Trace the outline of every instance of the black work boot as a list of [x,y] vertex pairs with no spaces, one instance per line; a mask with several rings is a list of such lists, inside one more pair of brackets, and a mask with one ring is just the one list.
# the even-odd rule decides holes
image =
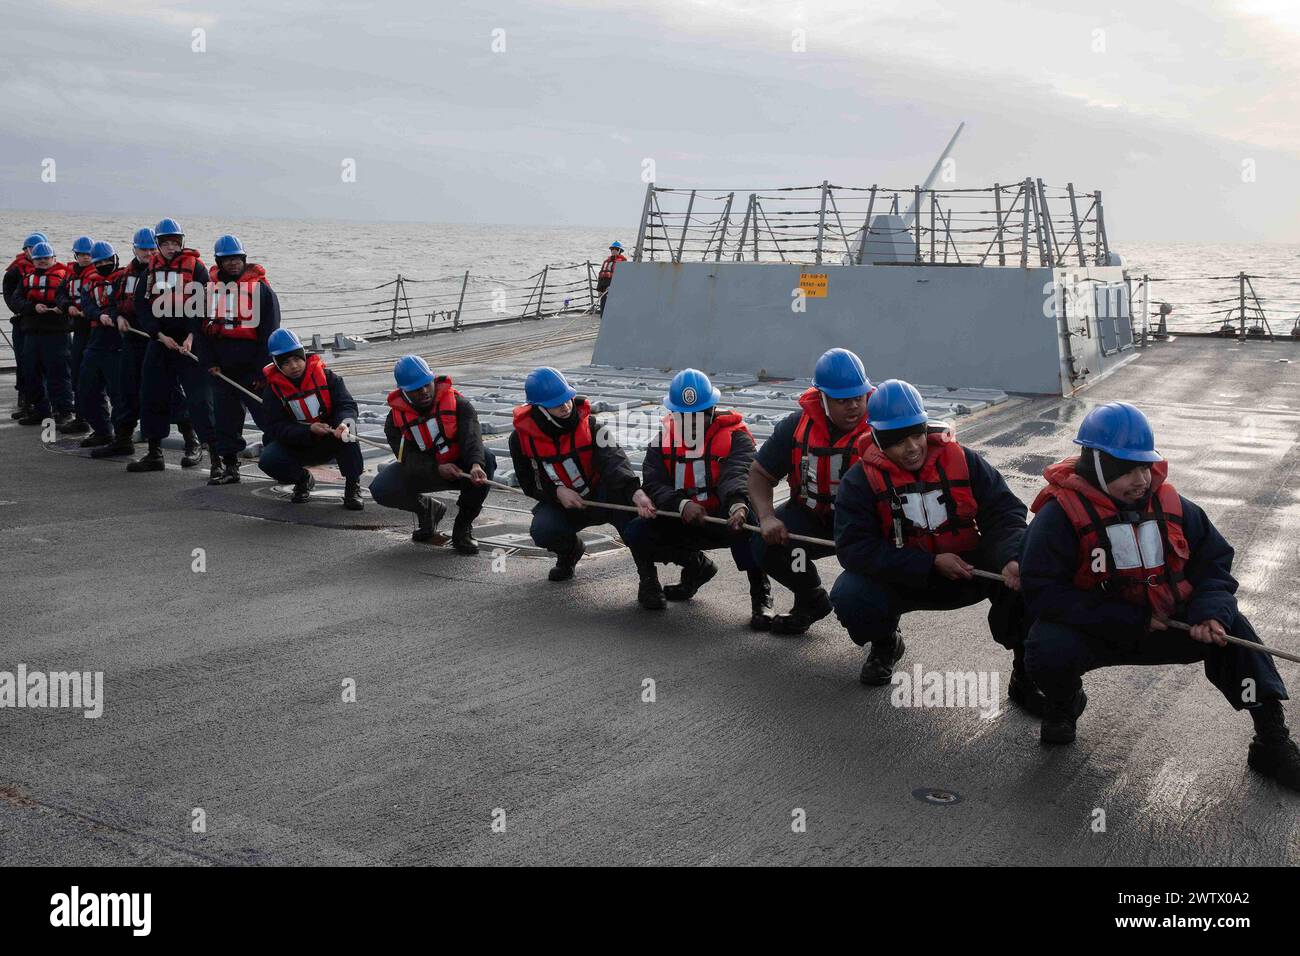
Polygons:
[[895,664],[902,658],[905,652],[905,644],[901,635],[901,630],[896,627],[893,633],[889,638],[873,641],[860,673],[860,683],[871,686],[880,686],[890,683]]
[[208,485],[221,485],[239,483],[241,478],[236,455],[226,455],[220,461],[220,465],[214,455]]
[[796,594],[793,606],[789,613],[778,615],[773,618],[771,629],[773,633],[785,635],[797,635],[805,633],[813,623],[829,615],[833,609],[827,592],[820,587],[806,594]]
[[75,428],[75,419],[73,413],[68,411],[54,413],[54,419],[56,430],[59,434],[79,434],[82,432],[71,430]]
[[548,580],[555,582],[559,582],[571,579],[574,575],[575,567],[585,552],[585,544],[580,537],[575,536],[575,544],[569,553],[558,555],[556,564],[548,574]]
[[18,424],[25,427],[41,426],[46,419],[51,416],[46,412],[42,412],[33,406],[29,406],[24,416],[18,419]]
[[1044,710],[1040,727],[1040,739],[1043,744],[1056,745],[1070,744],[1076,740],[1076,721],[1087,706],[1087,696],[1080,690],[1071,698],[1058,702],[1044,697]]
[[203,460],[206,446],[198,441],[192,427],[187,425],[181,428],[185,444],[180,464],[184,468],[190,468],[199,465]]
[[128,456],[134,454],[135,447],[132,435],[132,429],[117,429],[113,440],[107,444],[91,452],[91,457],[96,459],[109,457]]
[[657,570],[653,562],[637,559],[636,564],[639,576],[639,584],[637,598],[640,605],[644,608],[651,610],[662,610],[668,605],[657,575]]
[[1023,646],[1014,649],[1012,674],[1008,684],[1008,699],[1032,715],[1043,718],[1047,704],[1046,698],[1029,676],[1025,668],[1023,658]]
[[30,414],[32,407],[30,403],[25,399],[20,396],[16,409],[10,413],[10,418],[15,420],[23,418]]
[[479,553],[480,549],[472,534],[472,518],[467,520],[461,512],[454,521],[451,541],[453,548],[462,555],[474,555]]
[[300,476],[294,485],[290,501],[296,504],[306,503],[311,497],[310,492],[314,488],[316,483],[314,477],[309,470],[304,468]]
[[165,471],[165,459],[162,452],[159,441],[149,440],[147,453],[139,459],[128,464],[127,471],[133,473],[157,471]]
[[364,509],[364,505],[361,494],[360,480],[355,478],[350,478],[345,480],[345,486],[343,502],[343,507],[348,510],[356,511],[360,511]]
[[1248,765],[1260,774],[1273,778],[1284,786],[1294,790],[1300,790],[1300,751],[1286,726],[1280,701],[1271,699],[1250,710],[1255,726],[1255,735],[1249,747]]
[[206,484],[213,485],[220,484],[224,473],[224,469],[220,458],[214,454],[211,458],[209,470],[209,478]]
[[663,590],[666,599],[672,601],[682,601],[691,599],[701,586],[709,581],[717,574],[718,568],[705,553],[696,550],[682,567],[681,577],[679,583],[666,586]]
[[747,572],[749,581],[749,589],[751,600],[751,616],[749,625],[751,630],[760,631],[771,630],[773,619],[772,611],[773,605],[771,583],[766,574],[760,570],[752,570]]
[[437,525],[446,513],[446,505],[439,500],[429,495],[421,495],[418,501],[416,514],[417,518],[417,526],[412,535],[412,541],[417,542],[426,542],[433,538]]
[[74,415],[62,423],[56,425],[57,430],[60,434],[67,435],[74,435],[85,434],[91,431],[90,425],[78,416]]
[[96,432],[93,432],[79,443],[79,447],[84,448],[97,448],[112,444],[113,440],[113,436]]

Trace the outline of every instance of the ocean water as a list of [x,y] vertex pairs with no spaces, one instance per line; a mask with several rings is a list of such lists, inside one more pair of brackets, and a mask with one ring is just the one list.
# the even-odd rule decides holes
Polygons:
[[[585,307],[596,270],[613,238],[632,248],[636,237],[634,220],[619,226],[524,226],[357,222],[194,217],[181,219],[190,245],[198,249],[210,266],[212,243],[220,233],[238,234],[253,260],[262,264],[281,299],[285,322],[300,332],[374,332],[391,324],[397,274],[404,276],[397,326],[419,328],[448,321],[446,313],[461,305],[465,321],[529,313],[541,303],[545,310]],[[1117,241],[1115,245],[1132,277],[1152,276],[1152,306],[1164,300],[1175,306],[1169,324],[1174,330],[1207,331],[1219,326],[1223,310],[1236,307],[1239,291],[1238,272],[1259,276],[1250,282],[1275,333],[1289,333],[1300,314],[1300,245]],[[112,242],[125,259],[133,230],[158,218],[0,211],[0,253],[17,252],[26,234],[37,229],[50,236],[60,257],[70,258],[70,242],[81,233]],[[548,265],[544,286],[539,274]]]

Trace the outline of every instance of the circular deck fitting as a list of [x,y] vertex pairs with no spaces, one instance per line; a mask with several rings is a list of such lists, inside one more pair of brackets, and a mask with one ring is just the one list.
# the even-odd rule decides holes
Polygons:
[[934,805],[951,805],[961,802],[963,798],[956,792],[939,788],[919,788],[912,791],[912,795],[917,799],[922,802]]

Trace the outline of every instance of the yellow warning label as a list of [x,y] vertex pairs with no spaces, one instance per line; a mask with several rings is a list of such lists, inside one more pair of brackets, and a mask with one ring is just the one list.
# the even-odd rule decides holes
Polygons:
[[800,274],[799,288],[803,290],[806,298],[827,298],[828,282],[828,274],[822,273],[818,274]]

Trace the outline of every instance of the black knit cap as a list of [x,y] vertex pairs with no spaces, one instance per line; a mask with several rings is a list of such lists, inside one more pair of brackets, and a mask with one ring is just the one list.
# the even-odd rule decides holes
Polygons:
[[876,443],[882,450],[897,444],[911,436],[924,434],[928,431],[927,423],[920,423],[915,425],[897,429],[887,430],[872,429]]
[[1149,463],[1129,461],[1116,458],[1103,451],[1084,447],[1081,452],[1074,471],[1095,486],[1098,485],[1096,466],[1094,462],[1094,455],[1100,460],[1102,474],[1106,483],[1110,483],[1136,468],[1149,465]]

